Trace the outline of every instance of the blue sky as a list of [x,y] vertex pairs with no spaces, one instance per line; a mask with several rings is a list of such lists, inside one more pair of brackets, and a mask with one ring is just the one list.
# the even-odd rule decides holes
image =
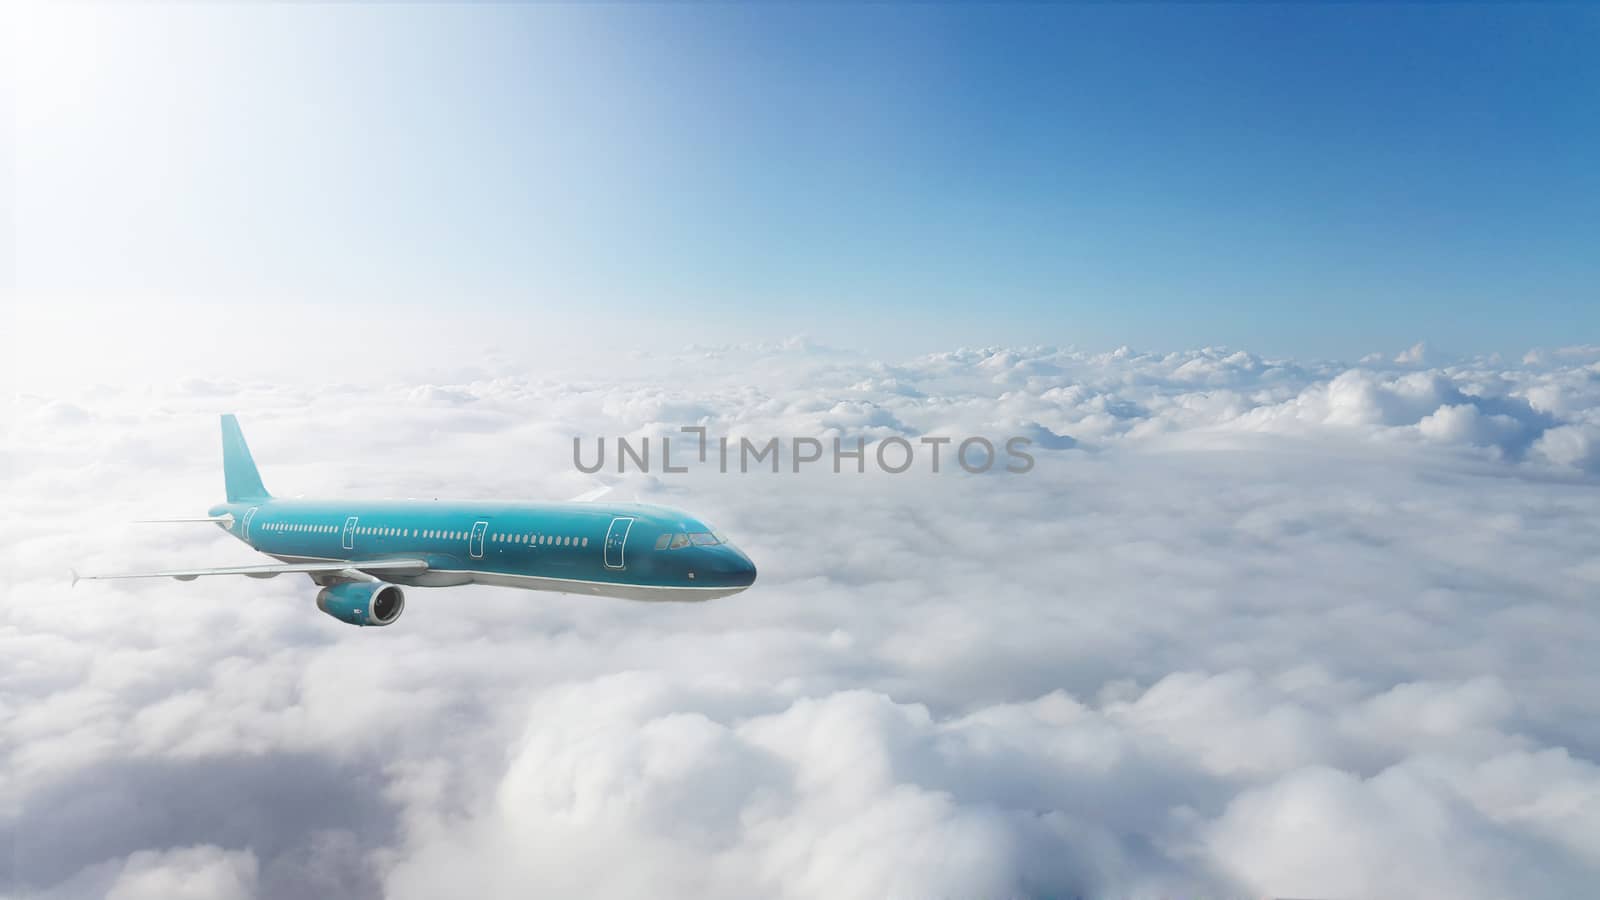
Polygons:
[[1269,353],[1350,358],[1423,340],[1448,353],[1513,352],[1600,339],[1600,11],[1573,6],[999,6],[426,6],[35,7],[17,30],[17,280],[24,306],[44,317],[118,308],[275,317],[282,322],[404,320],[424,327],[442,306],[514,343],[733,341],[807,331],[821,340],[885,352],[1016,342],[1167,349],[1220,343]]

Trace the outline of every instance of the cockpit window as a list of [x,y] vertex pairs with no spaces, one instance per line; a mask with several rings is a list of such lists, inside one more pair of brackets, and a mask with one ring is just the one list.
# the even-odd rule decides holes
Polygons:
[[727,543],[727,539],[721,532],[694,532],[690,533],[672,533],[660,535],[655,542],[655,550],[675,550],[690,546],[711,546]]

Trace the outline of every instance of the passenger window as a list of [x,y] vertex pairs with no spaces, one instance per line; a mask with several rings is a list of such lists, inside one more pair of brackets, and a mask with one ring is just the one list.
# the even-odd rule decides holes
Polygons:
[[669,549],[678,549],[689,545],[689,537],[683,533],[678,533],[673,535]]
[[581,546],[587,547],[588,543],[588,538],[584,537],[581,541]]

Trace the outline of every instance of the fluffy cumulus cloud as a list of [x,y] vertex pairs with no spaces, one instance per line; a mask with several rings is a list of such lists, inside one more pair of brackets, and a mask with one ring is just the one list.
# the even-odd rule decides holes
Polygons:
[[[568,376],[503,362],[453,378],[372,384],[204,379],[25,396],[14,407],[3,451],[5,580],[0,636],[0,897],[742,897],[1583,896],[1600,878],[1600,557],[1600,368],[1590,347],[1448,363],[1418,347],[1351,365],[1267,359],[1235,350],[1085,353],[1044,348],[970,349],[887,363],[798,340],[765,346],[701,347]],[[317,612],[305,579],[69,584],[66,572],[251,561],[250,551],[207,527],[127,528],[125,519],[202,511],[221,491],[214,413],[238,411],[270,487],[280,494],[566,498],[604,480],[621,496],[691,508],[730,533],[762,570],[751,592],[702,605],[648,605],[479,587],[412,591],[406,615],[390,629],[353,629]],[[576,472],[572,439],[673,437],[685,474],[651,472]],[[970,473],[951,461],[932,473],[923,438],[1028,437],[1031,471]],[[699,464],[683,425],[735,439],[783,437],[780,472],[718,473],[715,452]],[[821,461],[794,471],[794,437],[868,442],[866,472]],[[891,475],[873,463],[875,448],[899,438],[918,454],[909,472]]]

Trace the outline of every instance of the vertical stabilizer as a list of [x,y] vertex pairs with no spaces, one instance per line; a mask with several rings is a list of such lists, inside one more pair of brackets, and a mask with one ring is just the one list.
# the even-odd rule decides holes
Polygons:
[[226,499],[230,502],[255,499],[265,499],[270,497],[262,482],[258,470],[234,414],[224,414],[221,418],[223,457],[226,491]]

